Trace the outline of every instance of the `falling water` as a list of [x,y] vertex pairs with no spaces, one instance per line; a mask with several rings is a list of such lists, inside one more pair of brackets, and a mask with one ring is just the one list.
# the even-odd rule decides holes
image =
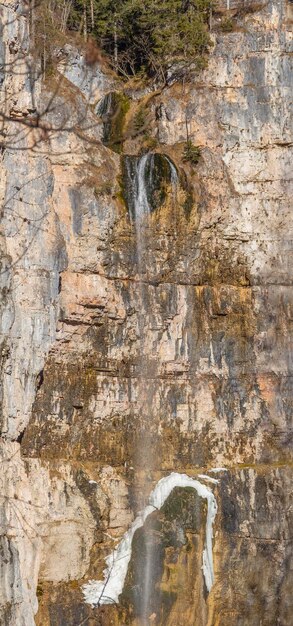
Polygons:
[[[197,480],[182,474],[173,473],[159,480],[149,497],[148,478],[155,468],[150,435],[155,429],[155,418],[152,406],[154,393],[153,378],[145,348],[146,323],[151,315],[151,311],[148,299],[148,271],[154,270],[149,244],[152,225],[151,212],[159,206],[156,196],[158,191],[169,185],[175,203],[178,186],[178,176],[175,166],[166,155],[157,155],[149,153],[140,157],[125,157],[125,164],[125,194],[135,232],[136,244],[138,326],[139,336],[138,391],[140,415],[140,424],[142,435],[141,443],[137,447],[137,457],[135,465],[139,469],[137,477],[143,476],[142,484],[138,478],[142,499],[139,511],[133,523],[112,553],[107,557],[103,580],[89,581],[83,588],[85,600],[93,606],[118,602],[123,589],[131,557],[133,537],[138,529],[144,527],[145,554],[140,554],[136,561],[140,569],[136,573],[136,586],[139,590],[136,608],[137,622],[144,626],[149,626],[153,622],[151,616],[154,612],[155,571],[158,557],[150,526],[146,521],[153,512],[160,509],[175,487],[193,487],[199,496],[207,500],[206,537],[202,560],[202,568],[208,593],[212,586],[214,577],[212,548],[213,524],[217,509],[216,501],[211,489]],[[197,477],[213,483],[219,481],[206,475],[200,475]],[[164,201],[167,194],[159,195],[159,201]],[[225,468],[216,468],[212,471],[225,471]]]
[[[135,207],[135,214],[136,222],[140,221],[144,216],[150,214],[151,210],[148,200],[147,191],[147,182],[151,188],[153,168],[154,159],[154,155],[144,154],[139,160],[137,164],[136,176]],[[150,163],[150,177],[148,182],[147,180],[146,173],[146,168],[149,161]]]
[[[133,204],[133,216],[136,235],[136,252],[138,279],[139,312],[138,317],[140,353],[142,358],[144,352],[144,326],[148,312],[146,286],[143,282],[143,261],[148,268],[150,259],[147,252],[146,233],[151,212],[151,207],[148,198],[148,189],[152,189],[152,183],[154,160],[154,156],[146,153],[136,162],[132,178]],[[149,613],[152,563],[152,547],[150,538],[146,532],[145,537],[145,565],[139,611],[141,615],[143,625],[148,626],[148,617]],[[146,379],[148,375],[147,360],[141,358],[138,367],[139,393],[141,409],[141,417],[152,422],[151,407],[151,398],[149,398],[150,386]],[[146,498],[147,492],[146,478],[145,471],[151,471],[153,464],[151,446],[142,433],[144,461],[147,465],[143,474],[143,483],[140,487],[142,498]],[[137,450],[138,461],[140,465],[139,455],[142,451]],[[146,424],[141,427],[146,429]]]
[[166,156],[165,158],[169,165],[170,169],[170,174],[172,191],[173,195],[176,195],[176,193],[178,182],[178,176],[177,171],[174,165],[170,159]]
[[114,101],[113,94],[110,92],[105,95],[99,102],[96,108],[96,115],[100,117],[103,124],[103,142],[107,144],[111,130],[111,116],[113,115]]
[[128,188],[128,197],[127,199],[136,233],[136,247],[137,267],[139,280],[141,280],[142,261],[145,250],[145,228],[148,228],[149,217],[151,213],[151,205],[149,200],[149,196],[152,189],[152,182],[154,166],[154,155],[148,153],[137,159],[137,157],[131,158],[126,158],[126,168]]
[[98,103],[96,107],[96,112],[95,110],[96,115],[100,116],[101,117],[109,116],[111,112],[112,108],[112,93],[110,92],[105,95]]
[[[136,234],[136,248],[140,291],[140,295],[143,296],[142,289],[142,265],[143,259],[146,249],[145,229],[147,228],[149,219],[151,212],[151,207],[148,200],[147,186],[152,189],[153,155],[145,154],[138,160],[135,172],[134,189],[134,218]],[[149,179],[147,176],[148,165],[150,165],[149,173]]]
[[[142,282],[142,278],[143,270],[147,269],[147,265],[150,265],[150,258],[146,259],[147,263],[144,263],[144,256],[149,257],[147,245],[147,234],[149,230],[149,218],[151,213],[155,207],[154,197],[155,193],[159,191],[161,185],[168,183],[171,187],[173,200],[176,200],[176,195],[178,183],[178,174],[175,166],[168,156],[152,153],[148,153],[139,158],[135,157],[126,157],[127,194],[127,201],[136,232],[136,250],[137,266],[139,281]],[[167,163],[167,173],[165,170],[165,175],[158,176],[158,163],[156,163],[156,158],[163,162]]]
[[[144,353],[145,323],[149,316],[149,312],[146,271],[151,267],[151,257],[149,252],[148,239],[151,212],[154,205],[153,196],[158,185],[158,180],[155,180],[156,172],[155,154],[149,153],[127,164],[127,173],[130,186],[130,201],[132,205],[132,217],[134,224],[136,236],[136,251],[138,282],[138,293],[139,311],[138,318],[140,349],[140,360],[138,366],[138,378],[140,405],[142,421],[142,438],[140,448],[137,452],[137,461],[141,468],[141,458],[143,458],[144,469],[143,474],[143,483],[140,487],[142,492],[143,501],[141,504],[145,504],[148,494],[147,478],[154,466],[154,459],[149,437],[153,426],[152,403],[154,392],[152,385],[152,378],[147,358]],[[142,581],[142,586],[139,610],[143,626],[149,626],[149,616],[151,612],[151,598],[154,563],[154,547],[151,534],[145,531],[145,559],[143,576],[139,577]],[[171,160],[167,156],[161,157],[168,163],[168,177],[171,186],[173,198],[175,197],[178,180],[177,171]]]

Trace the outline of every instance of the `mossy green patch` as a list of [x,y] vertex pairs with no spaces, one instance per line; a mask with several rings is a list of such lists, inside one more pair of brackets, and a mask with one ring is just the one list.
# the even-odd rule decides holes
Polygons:
[[179,520],[186,530],[187,529],[193,532],[199,532],[202,525],[202,517],[205,504],[198,496],[193,488],[189,487],[181,488],[183,487],[176,487],[163,506],[162,512],[168,521],[172,522]]
[[180,170],[179,181],[181,188],[184,190],[185,194],[185,199],[183,203],[183,207],[184,213],[186,218],[189,218],[190,215],[194,205],[194,196],[192,188],[186,174],[184,170]]
[[125,118],[130,106],[129,98],[123,92],[112,92],[107,94],[100,104],[98,109],[98,113],[103,120],[104,129],[103,134],[103,143],[116,152],[120,153],[122,149],[122,145],[124,138],[124,134]]

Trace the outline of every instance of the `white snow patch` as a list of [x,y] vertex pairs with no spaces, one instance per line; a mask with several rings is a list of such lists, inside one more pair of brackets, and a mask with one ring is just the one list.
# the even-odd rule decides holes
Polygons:
[[96,482],[98,481],[92,480],[87,481],[91,484],[97,484],[95,485],[99,484]]
[[197,477],[201,479],[205,480],[214,484],[218,484],[219,482],[219,480],[213,478],[205,474],[198,474]]
[[202,567],[208,592],[211,589],[214,579],[212,548],[213,528],[213,524],[217,510],[217,506],[215,496],[209,488],[198,481],[186,475],[173,472],[168,476],[161,479],[152,492],[149,499],[149,504],[144,510],[139,513],[129,529],[124,535],[117,547],[114,550],[106,559],[107,566],[104,571],[104,579],[101,581],[92,580],[83,586],[84,601],[91,605],[118,603],[119,595],[122,593],[129,563],[131,556],[132,539],[136,530],[142,527],[147,517],[154,511],[161,508],[168,497],[175,487],[190,487],[196,490],[199,496],[207,500],[208,506],[206,524],[206,536],[205,547],[203,553],[203,563]]
[[220,468],[213,468],[208,471],[216,473],[221,472],[227,472],[228,470],[229,469],[222,467],[218,467]]

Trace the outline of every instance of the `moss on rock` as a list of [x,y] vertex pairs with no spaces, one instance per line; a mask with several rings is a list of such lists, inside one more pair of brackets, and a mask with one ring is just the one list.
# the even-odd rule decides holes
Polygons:
[[98,105],[97,114],[102,118],[104,130],[103,131],[103,143],[116,152],[120,153],[122,149],[122,145],[124,138],[124,134],[125,118],[130,106],[129,98],[123,92],[109,92]]

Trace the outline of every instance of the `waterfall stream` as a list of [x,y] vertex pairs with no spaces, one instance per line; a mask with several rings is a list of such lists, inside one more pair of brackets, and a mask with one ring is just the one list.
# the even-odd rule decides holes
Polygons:
[[113,112],[113,94],[110,92],[103,97],[99,102],[96,108],[95,114],[100,117],[103,123],[103,142],[107,143],[109,136],[111,128],[111,123],[110,119]]
[[[151,188],[152,183],[154,158],[153,160],[152,155],[146,154],[139,159],[135,165],[134,175],[132,179],[133,191],[134,223],[136,235],[136,247],[137,269],[140,289],[140,300],[143,300],[142,286],[141,282],[142,278],[142,265],[143,259],[146,249],[146,230],[151,212],[151,206],[148,199],[148,194],[147,190],[148,186]],[[147,176],[147,171],[149,168],[149,176]]]
[[[86,601],[93,605],[97,603],[104,604],[119,601],[119,596],[122,592],[131,556],[132,540],[137,529],[142,527],[150,514],[161,508],[173,489],[177,486],[194,488],[200,497],[205,498],[208,503],[205,547],[203,553],[203,571],[208,592],[213,584],[213,568],[212,547],[213,523],[217,508],[215,497],[210,489],[198,481],[183,474],[173,473],[159,481],[149,497],[149,477],[153,475],[155,464],[150,435],[156,427],[153,403],[155,395],[154,376],[150,368],[150,356],[146,349],[148,329],[152,313],[149,302],[149,276],[154,270],[150,245],[154,236],[152,229],[152,214],[172,193],[172,202],[176,201],[178,178],[176,167],[166,155],[147,153],[140,157],[126,157],[124,162],[125,194],[135,235],[135,250],[137,289],[138,340],[139,344],[137,368],[137,409],[141,438],[137,450],[137,457],[134,461],[140,498],[139,503],[141,509],[132,525],[113,552],[106,560],[107,566],[104,572],[104,581],[91,581],[83,587]],[[138,566],[140,570],[136,572],[136,579],[141,581],[139,595],[136,607],[139,623],[143,626],[150,626],[151,620],[155,571],[156,549],[151,530],[145,526],[144,541],[144,556]],[[219,481],[203,474],[200,478],[215,483]]]
[[[159,189],[162,181],[158,175],[158,160],[163,157],[148,152],[135,161],[132,170],[128,169],[133,197],[133,212],[132,216],[136,235],[136,250],[138,285],[138,300],[139,304],[138,317],[140,352],[140,357],[138,365],[138,382],[140,413],[142,420],[142,432],[141,445],[137,452],[136,465],[140,467],[142,455],[144,460],[143,480],[140,485],[142,505],[146,505],[148,494],[148,486],[147,477],[154,468],[154,460],[148,432],[154,427],[154,417],[152,411],[152,403],[154,395],[154,386],[149,370],[148,360],[145,356],[145,338],[147,331],[146,325],[150,318],[151,311],[149,310],[147,285],[144,281],[145,270],[152,271],[152,261],[148,244],[148,234],[150,227],[150,219],[154,204],[154,195]],[[140,614],[143,626],[148,626],[151,612],[151,597],[154,559],[155,557],[152,537],[145,533],[145,561],[144,574],[142,578],[142,586],[138,609]],[[173,199],[178,182],[177,170],[170,159],[164,155],[165,176],[172,192]]]
[[[136,223],[138,227],[137,230],[139,230],[139,222],[144,216],[148,216],[151,212],[151,208],[148,201],[147,186],[148,183],[151,188],[153,174],[154,160],[153,155],[145,154],[139,160],[137,164],[136,173],[135,188],[135,199],[134,203],[135,209],[135,217]],[[147,181],[147,165],[150,164],[149,173],[149,178]]]

